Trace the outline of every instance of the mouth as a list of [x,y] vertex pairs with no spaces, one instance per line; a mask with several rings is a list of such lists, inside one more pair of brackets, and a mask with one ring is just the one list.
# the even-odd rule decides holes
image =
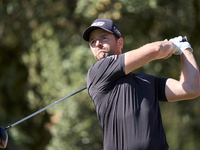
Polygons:
[[108,52],[104,49],[98,49],[97,51],[97,55],[99,55],[101,53],[106,53]]
[[98,51],[97,54],[98,55],[102,53],[105,53],[105,51]]

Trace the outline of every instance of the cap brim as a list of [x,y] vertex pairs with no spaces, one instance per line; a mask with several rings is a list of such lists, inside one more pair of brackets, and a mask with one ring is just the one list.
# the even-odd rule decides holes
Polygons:
[[89,41],[89,39],[90,33],[96,29],[102,29],[110,33],[114,33],[109,30],[102,27],[95,26],[91,26],[89,27],[85,30],[83,34],[83,38],[85,41]]

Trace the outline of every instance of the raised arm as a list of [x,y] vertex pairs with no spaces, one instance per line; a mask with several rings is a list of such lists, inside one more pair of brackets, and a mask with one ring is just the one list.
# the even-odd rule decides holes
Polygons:
[[184,51],[181,56],[182,65],[182,69],[181,74],[179,81],[172,79],[168,79],[166,85],[166,90],[165,88],[167,99],[172,102],[175,101],[183,100],[196,98],[196,97],[200,96],[200,80],[199,69],[194,57],[190,49],[188,49]]
[[149,62],[158,59],[166,59],[172,55],[174,47],[174,44],[170,41],[158,41],[160,42],[156,42],[148,44],[147,44],[135,50],[130,51],[126,53],[125,54],[125,73],[127,74],[134,70],[139,68],[143,66]]
[[[171,79],[171,78],[167,80],[166,85],[165,91],[167,99],[171,102],[175,101],[191,99],[195,98],[199,96],[200,96],[200,80],[199,69],[194,57],[192,53],[190,48],[185,50],[185,45],[187,48],[188,44],[187,43],[183,44],[179,41],[180,42],[175,41],[175,43],[172,39],[172,41],[161,41],[148,44],[145,45],[135,50],[130,51],[126,53],[125,54],[125,73],[127,74],[134,70],[143,66],[151,61],[158,59],[166,59],[170,57],[174,52],[181,51],[181,55],[182,67],[181,75],[179,80]],[[176,41],[179,38],[175,38]],[[178,48],[182,47],[181,50]]]

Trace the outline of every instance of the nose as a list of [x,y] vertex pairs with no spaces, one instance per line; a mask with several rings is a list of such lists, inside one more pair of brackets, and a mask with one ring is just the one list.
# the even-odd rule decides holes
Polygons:
[[102,46],[102,44],[100,40],[98,40],[100,39],[96,40],[96,47]]

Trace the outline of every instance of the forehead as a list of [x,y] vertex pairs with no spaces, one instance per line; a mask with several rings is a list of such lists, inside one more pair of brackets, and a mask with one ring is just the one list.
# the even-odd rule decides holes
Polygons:
[[89,40],[90,41],[96,37],[108,35],[113,35],[113,34],[106,31],[102,29],[96,29],[94,30],[90,33]]

